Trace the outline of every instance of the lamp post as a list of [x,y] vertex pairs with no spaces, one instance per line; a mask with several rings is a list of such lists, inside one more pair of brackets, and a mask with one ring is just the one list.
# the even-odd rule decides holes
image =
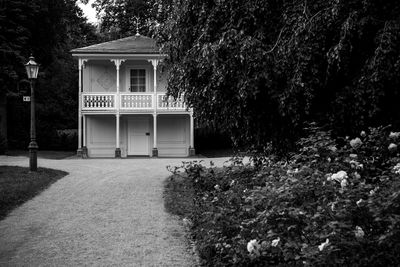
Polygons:
[[35,107],[34,86],[34,82],[37,78],[39,66],[35,61],[33,56],[31,55],[27,64],[25,64],[27,75],[30,81],[31,93],[31,109],[30,132],[30,142],[28,147],[29,149],[29,163],[30,171],[37,171],[37,154],[38,146],[36,141],[36,137],[35,114]]

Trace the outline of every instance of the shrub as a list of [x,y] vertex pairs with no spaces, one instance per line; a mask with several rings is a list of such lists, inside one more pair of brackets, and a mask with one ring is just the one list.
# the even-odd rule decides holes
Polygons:
[[233,159],[229,165],[219,169],[212,166],[207,168],[200,162],[187,162],[172,171],[178,172],[180,168],[192,184],[196,193],[194,210],[188,215],[193,223],[191,228],[203,265],[210,266],[232,265],[247,266],[284,265],[317,266],[321,265],[334,266],[341,264],[359,266],[394,266],[400,264],[398,253],[400,249],[400,158],[396,148],[400,143],[400,134],[389,131],[390,127],[371,128],[352,139],[348,137],[336,140],[332,139],[329,131],[323,131],[313,125],[307,129],[311,134],[298,142],[300,149],[286,160],[266,159],[262,166],[257,168],[251,164],[243,164],[240,159]]

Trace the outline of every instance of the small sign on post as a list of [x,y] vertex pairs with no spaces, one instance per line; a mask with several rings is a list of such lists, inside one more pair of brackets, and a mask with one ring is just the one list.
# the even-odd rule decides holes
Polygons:
[[31,97],[29,96],[23,96],[23,101],[26,102],[30,102],[31,101]]

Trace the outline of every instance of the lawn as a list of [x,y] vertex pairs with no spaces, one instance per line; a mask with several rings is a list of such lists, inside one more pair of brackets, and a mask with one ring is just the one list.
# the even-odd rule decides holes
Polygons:
[[[76,151],[55,151],[39,150],[38,152],[38,156],[39,158],[52,159],[63,159],[71,157],[76,155]],[[27,150],[8,150],[6,153],[6,155],[11,156],[24,156],[29,157],[29,151]]]
[[0,166],[0,219],[3,219],[10,211],[37,195],[45,189],[49,187],[50,185],[66,175],[68,174],[62,171],[44,168],[39,168],[37,172],[30,172],[28,168],[13,166]]

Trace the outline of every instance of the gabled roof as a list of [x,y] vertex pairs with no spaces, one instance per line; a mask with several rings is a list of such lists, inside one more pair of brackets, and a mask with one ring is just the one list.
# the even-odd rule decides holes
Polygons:
[[159,54],[160,52],[159,48],[156,43],[156,40],[148,37],[137,34],[137,35],[124,38],[107,42],[102,43],[80,48],[78,48],[71,50],[71,53],[76,54]]

